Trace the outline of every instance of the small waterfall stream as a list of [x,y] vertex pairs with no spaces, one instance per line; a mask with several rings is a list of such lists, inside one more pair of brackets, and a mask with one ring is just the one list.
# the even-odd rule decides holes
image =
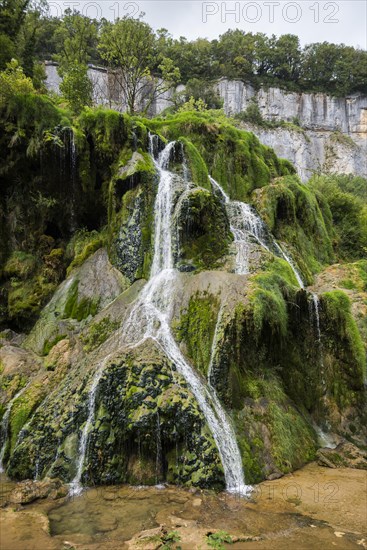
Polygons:
[[105,360],[100,365],[95,375],[89,392],[88,403],[88,417],[83,429],[79,445],[79,456],[77,464],[77,472],[74,478],[70,484],[69,495],[79,495],[82,491],[81,479],[86,455],[89,432],[94,420],[95,414],[95,408],[96,394],[98,386],[104,370],[104,367],[109,357],[108,355]]
[[326,392],[325,368],[324,365],[322,338],[320,324],[320,303],[319,298],[316,293],[312,293],[312,300],[311,305],[312,307],[311,316],[314,320],[315,324],[317,339],[317,344],[319,360],[320,372],[322,388],[324,393]]
[[208,369],[207,375],[208,385],[213,386],[211,381],[213,366],[216,354],[219,329],[222,320],[223,312],[223,304],[221,304],[218,314],[214,332],[212,344],[211,348],[211,352]]
[[232,201],[219,184],[209,175],[212,185],[221,195],[225,203],[231,230],[234,236],[234,240],[237,250],[235,272],[241,274],[247,274],[249,271],[250,236],[254,238],[263,248],[270,252],[270,246],[277,251],[290,266],[300,287],[304,289],[304,283],[299,273],[291,259],[276,241],[273,236],[268,233],[264,223],[249,204],[238,201]]
[[261,219],[248,204],[238,201],[232,201],[216,180],[209,176],[210,181],[214,189],[218,190],[225,203],[231,231],[234,237],[234,242],[237,250],[235,272],[239,274],[245,274],[249,273],[249,265],[250,243],[249,236],[254,237],[259,243],[263,247],[267,250],[269,249],[266,243],[265,226]]
[[12,408],[16,400],[24,393],[28,386],[28,384],[19,391],[18,391],[8,404],[2,419],[0,427],[0,436],[2,444],[0,451],[0,473],[3,473],[5,470],[3,462],[5,455],[7,444],[9,424],[10,416]]

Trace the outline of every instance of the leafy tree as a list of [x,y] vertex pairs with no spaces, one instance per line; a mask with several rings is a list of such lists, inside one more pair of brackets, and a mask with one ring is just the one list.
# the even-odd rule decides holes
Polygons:
[[17,38],[25,19],[30,0],[2,0],[0,4],[0,70],[5,68],[7,63],[14,57],[17,57]]
[[178,93],[175,98],[176,105],[181,105],[191,99],[204,102],[208,109],[221,109],[223,106],[223,101],[214,87],[212,83],[195,78],[188,80],[184,91]]
[[91,53],[97,42],[97,38],[98,26],[96,22],[77,12],[72,12],[70,9],[66,11],[61,24],[55,31],[55,40],[58,53],[54,55],[54,59],[59,63],[59,72],[61,76],[74,65],[87,65],[91,57]]
[[137,112],[138,105],[143,99],[146,111],[154,99],[160,96],[179,80],[180,74],[178,69],[170,58],[160,55],[157,49],[157,38],[149,25],[140,19],[125,17],[115,23],[105,22],[102,29],[99,45],[99,50],[103,58],[113,70],[116,81],[126,101],[129,113]]
[[3,107],[11,97],[17,94],[26,94],[34,92],[35,90],[31,79],[25,75],[23,70],[19,65],[18,60],[12,59],[7,65],[6,69],[0,72],[0,107]]
[[75,63],[68,68],[60,85],[60,90],[62,94],[68,101],[73,111],[77,113],[81,111],[84,106],[91,105],[92,101],[93,86],[88,74],[86,65],[79,65]]
[[63,80],[60,86],[60,89],[63,95],[68,101],[72,109],[76,112],[80,111],[83,106],[90,105],[92,101],[93,86],[88,76],[88,62],[90,58],[90,53],[96,43],[97,37],[97,23],[82,15],[77,12],[72,13],[71,10],[67,10],[61,24],[55,31],[55,39],[58,52],[53,58],[59,62],[58,71]]

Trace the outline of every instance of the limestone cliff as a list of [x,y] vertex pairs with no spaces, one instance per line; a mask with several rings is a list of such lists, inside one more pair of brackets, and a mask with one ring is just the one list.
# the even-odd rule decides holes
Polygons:
[[[354,96],[342,98],[335,98],[322,93],[293,93],[274,88],[255,90],[252,86],[241,81],[230,81],[223,79],[217,83],[218,92],[224,103],[224,111],[229,115],[235,115],[246,110],[252,100],[256,100],[264,120],[272,122],[286,122],[290,125],[278,128],[246,127],[255,133],[263,144],[273,147],[278,156],[288,159],[295,165],[303,182],[308,179],[316,172],[349,173],[367,177],[367,96]],[[106,69],[91,67],[88,71],[94,87],[94,103],[109,106],[121,111],[126,109],[123,99],[113,88]],[[157,115],[171,105],[173,89],[155,101],[151,108],[151,115]],[[58,92],[60,81],[55,64],[46,64],[47,87]],[[299,127],[293,125],[295,120]]]

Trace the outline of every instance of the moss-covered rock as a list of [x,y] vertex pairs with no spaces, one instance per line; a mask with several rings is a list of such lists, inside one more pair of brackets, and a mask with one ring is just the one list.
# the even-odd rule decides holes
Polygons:
[[[94,419],[89,434],[88,447],[83,474],[83,481],[88,484],[121,482],[153,484],[163,480],[189,485],[213,487],[223,487],[223,473],[217,450],[205,423],[203,416],[184,381],[150,341],[131,352],[116,355],[107,362],[97,390]],[[37,467],[41,477],[47,472],[53,476],[57,475],[65,480],[70,480],[75,473],[78,456],[78,449],[75,434],[80,435],[88,414],[88,392],[90,377],[83,368],[74,380],[65,381],[37,410],[11,456],[8,469],[9,474],[16,478],[31,477]],[[23,425],[30,415],[21,416],[22,408],[19,413],[14,412],[14,426],[18,426],[20,416]],[[67,398],[68,407],[58,407]]]
[[194,188],[183,194],[176,208],[175,224],[177,225],[178,252],[177,254],[178,268],[182,270],[211,268],[223,264],[224,257],[228,252],[228,247],[233,238],[231,234],[228,220],[224,206],[217,196],[208,191],[201,188]]

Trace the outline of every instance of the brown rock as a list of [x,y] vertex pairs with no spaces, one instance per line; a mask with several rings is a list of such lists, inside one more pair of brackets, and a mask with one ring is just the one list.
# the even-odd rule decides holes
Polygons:
[[367,470],[367,453],[349,442],[346,441],[339,444],[335,449],[327,448],[322,448],[317,451],[317,461],[319,465],[331,468],[341,468],[346,467]]
[[45,478],[44,480],[38,481],[27,480],[19,483],[9,496],[9,502],[13,504],[27,504],[39,499],[47,498],[56,499],[67,496],[68,492],[67,486],[63,484],[61,480]]

